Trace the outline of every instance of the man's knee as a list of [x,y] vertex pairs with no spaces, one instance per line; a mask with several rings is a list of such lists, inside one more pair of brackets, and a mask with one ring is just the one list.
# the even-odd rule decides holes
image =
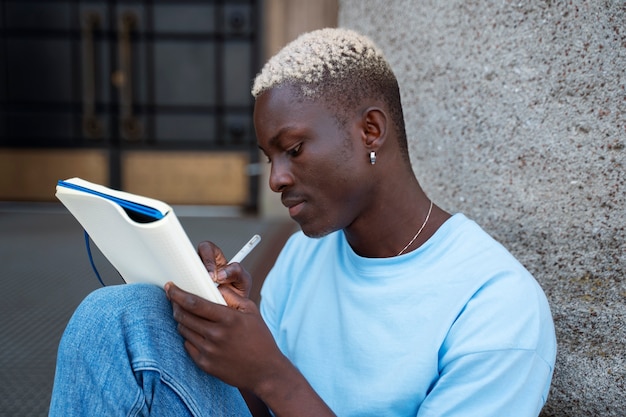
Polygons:
[[123,284],[99,288],[87,296],[81,304],[85,304],[101,306],[119,306],[121,307],[146,302],[156,301],[160,302],[166,298],[163,289],[155,285],[149,284]]
[[91,315],[114,315],[122,313],[129,310],[135,310],[154,309],[159,307],[170,306],[163,290],[155,285],[147,284],[123,284],[100,288],[94,291],[86,297],[77,309],[76,313]]
[[98,334],[102,337],[104,333],[117,333],[121,331],[120,327],[126,327],[129,320],[147,323],[148,321],[161,320],[165,317],[169,319],[171,315],[171,306],[162,289],[154,285],[148,284],[124,284],[100,288],[92,292],[83,300],[74,313],[64,333],[64,340],[78,336],[82,339],[95,332],[94,336]]

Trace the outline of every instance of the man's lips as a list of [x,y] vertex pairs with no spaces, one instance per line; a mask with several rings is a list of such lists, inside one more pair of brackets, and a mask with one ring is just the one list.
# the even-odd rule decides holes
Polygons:
[[304,205],[304,201],[300,203],[293,206],[289,207],[289,213],[290,217],[294,218],[299,214],[302,209]]
[[289,209],[289,213],[292,218],[298,215],[302,209],[304,205],[304,200],[300,199],[296,199],[284,198],[282,200],[282,204]]

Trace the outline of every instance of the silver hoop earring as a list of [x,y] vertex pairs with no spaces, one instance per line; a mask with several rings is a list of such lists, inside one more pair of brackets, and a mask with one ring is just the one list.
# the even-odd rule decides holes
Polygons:
[[369,156],[371,165],[374,165],[376,162],[376,155],[375,151],[371,151]]

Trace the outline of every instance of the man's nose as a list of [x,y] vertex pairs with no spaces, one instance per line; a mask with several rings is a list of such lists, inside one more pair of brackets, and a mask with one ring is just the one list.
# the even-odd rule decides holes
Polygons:
[[293,184],[293,177],[289,169],[289,163],[286,161],[282,161],[272,161],[270,177],[269,178],[269,185],[271,190],[278,193],[283,192],[285,188],[292,184]]

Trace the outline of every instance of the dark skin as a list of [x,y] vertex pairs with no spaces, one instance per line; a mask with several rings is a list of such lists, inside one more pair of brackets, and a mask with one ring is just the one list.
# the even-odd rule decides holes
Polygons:
[[[254,122],[259,146],[271,164],[270,189],[281,194],[282,201],[307,236],[320,237],[337,230],[342,230],[354,251],[364,257],[394,257],[412,238],[426,218],[430,202],[419,185],[408,162],[403,157],[387,110],[382,100],[364,100],[358,108],[351,109],[346,126],[339,126],[331,108],[323,102],[299,101],[293,88],[285,85],[265,92],[255,102]],[[205,371],[240,389],[254,416],[268,415],[268,407],[278,416],[329,416],[334,415],[302,375],[280,351],[264,322],[255,303],[248,299],[251,282],[250,275],[237,263],[229,265],[220,249],[208,241],[199,245],[199,255],[219,286],[228,306],[218,305],[185,292],[170,283],[166,288],[180,332],[186,341],[185,347],[196,364]],[[414,250],[423,244],[450,215],[434,205],[426,227],[406,251]],[[378,161],[372,166],[369,161],[369,151],[376,151]]]

